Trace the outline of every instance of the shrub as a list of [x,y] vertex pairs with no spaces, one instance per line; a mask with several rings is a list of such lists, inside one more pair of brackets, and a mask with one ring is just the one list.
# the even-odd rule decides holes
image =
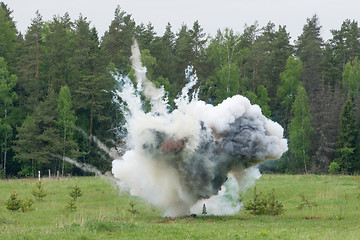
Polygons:
[[16,211],[20,209],[21,207],[21,202],[23,202],[19,199],[18,198],[18,193],[17,193],[14,191],[10,196],[10,198],[6,201],[5,205],[6,203],[6,208],[11,211]]
[[337,162],[333,161],[330,165],[328,171],[330,174],[338,174],[340,171],[340,166]]
[[303,209],[305,206],[309,208],[310,209],[314,207],[317,207],[318,205],[318,204],[314,202],[310,202],[307,198],[304,193],[300,193],[299,195],[302,201],[301,205],[300,203],[298,207],[299,209]]
[[24,212],[33,210],[32,206],[33,204],[33,200],[30,198],[26,200],[22,200],[21,203],[21,211]]
[[18,211],[20,208],[22,212],[33,210],[32,205],[33,205],[33,201],[31,198],[24,200],[18,198],[18,193],[17,193],[14,191],[10,196],[10,198],[5,203],[6,206],[8,210],[14,211]]
[[280,215],[284,213],[284,211],[283,204],[279,202],[279,201],[275,199],[275,195],[274,190],[273,188],[272,193],[269,194],[269,197],[267,203],[268,214],[275,215]]
[[68,201],[68,202],[66,206],[67,209],[71,211],[76,211],[77,207],[76,204],[76,200],[72,198]]
[[75,185],[69,194],[70,196],[71,197],[66,206],[67,209],[71,211],[75,211],[77,208],[76,203],[77,199],[83,195],[83,194],[79,186]]
[[251,213],[251,214],[258,215],[279,215],[284,213],[284,209],[282,203],[276,200],[275,196],[274,189],[271,191],[273,192],[268,195],[268,197],[264,196],[261,192],[259,193],[256,192],[256,186],[254,189],[254,195],[253,199],[248,202],[244,204],[245,209]]
[[139,210],[135,209],[135,207],[136,203],[133,201],[132,201],[128,204],[130,205],[130,209],[127,210],[133,215],[134,215],[139,212],[137,211]]
[[75,200],[83,195],[83,194],[79,186],[75,185],[71,192],[70,193],[71,198],[73,198]]
[[36,188],[32,191],[33,196],[38,200],[42,200],[47,194],[44,189],[42,181],[38,181],[36,184]]

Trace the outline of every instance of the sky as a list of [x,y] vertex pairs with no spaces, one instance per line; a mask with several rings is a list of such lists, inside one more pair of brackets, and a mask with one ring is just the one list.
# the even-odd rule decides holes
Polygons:
[[215,36],[218,29],[232,28],[236,33],[242,33],[246,24],[251,26],[256,20],[261,28],[270,21],[277,25],[285,25],[293,41],[302,33],[302,28],[306,23],[306,19],[316,14],[322,27],[321,34],[325,41],[332,37],[330,29],[340,29],[342,22],[346,19],[359,21],[360,1],[352,0],[232,0],[223,0],[219,1],[211,0],[106,0],[99,1],[82,0],[0,0],[6,3],[13,11],[12,15],[16,23],[18,30],[24,34],[31,23],[31,19],[35,17],[35,13],[38,9],[45,21],[50,20],[56,15],[64,16],[65,11],[69,13],[72,20],[76,20],[80,13],[87,18],[98,31],[101,37],[108,29],[114,16],[114,11],[118,5],[127,13],[132,15],[137,24],[151,22],[159,36],[162,35],[168,22],[171,23],[173,32],[177,32],[183,23],[191,27],[194,21],[198,20],[205,33]]

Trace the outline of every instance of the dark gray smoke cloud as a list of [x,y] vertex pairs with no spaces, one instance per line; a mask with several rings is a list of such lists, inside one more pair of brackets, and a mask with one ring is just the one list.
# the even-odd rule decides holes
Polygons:
[[217,194],[221,187],[227,180],[227,176],[230,170],[245,169],[257,165],[258,163],[266,160],[273,147],[277,144],[278,138],[268,135],[266,130],[262,121],[255,116],[244,114],[229,125],[228,129],[220,133],[216,133],[218,139],[215,138],[213,133],[201,120],[199,123],[201,129],[199,135],[199,143],[196,149],[189,155],[186,151],[186,139],[177,140],[168,135],[164,132],[150,131],[154,136],[154,142],[143,143],[143,148],[151,154],[153,159],[162,159],[179,172],[180,179],[187,191],[196,199],[205,199]]

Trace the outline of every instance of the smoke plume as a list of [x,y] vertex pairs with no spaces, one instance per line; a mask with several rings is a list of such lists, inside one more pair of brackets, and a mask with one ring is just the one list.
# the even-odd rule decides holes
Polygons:
[[[207,204],[208,213],[220,215],[233,214],[240,209],[238,193],[260,177],[258,170],[252,168],[259,163],[269,159],[278,159],[287,149],[287,141],[283,137],[283,130],[281,126],[262,115],[260,107],[256,105],[252,105],[247,98],[237,95],[227,99],[217,106],[206,103],[198,99],[196,91],[190,97],[188,93],[196,83],[197,79],[190,66],[185,72],[189,82],[175,101],[176,108],[170,112],[163,88],[158,90],[146,77],[146,70],[141,64],[141,58],[139,49],[136,42],[132,48],[132,56],[131,60],[136,73],[137,86],[135,87],[127,76],[114,75],[121,87],[114,93],[121,99],[122,107],[126,120],[126,150],[121,159],[114,160],[112,164],[112,172],[118,180],[120,188],[127,191],[131,194],[145,199],[165,210],[164,216],[179,216],[197,212],[203,202]],[[141,94],[149,101],[152,107],[148,113],[144,111]]]

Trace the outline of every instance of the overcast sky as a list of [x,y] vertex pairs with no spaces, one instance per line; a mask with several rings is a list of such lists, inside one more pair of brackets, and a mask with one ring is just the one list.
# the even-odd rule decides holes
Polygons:
[[212,0],[182,0],[178,1],[170,0],[104,0],[100,1],[82,0],[0,0],[5,2],[13,11],[13,16],[19,30],[24,33],[38,9],[44,20],[51,20],[54,15],[62,15],[67,11],[73,20],[77,19],[80,13],[91,21],[92,25],[96,27],[100,36],[107,30],[114,16],[114,12],[117,5],[132,16],[137,24],[151,22],[158,34],[162,35],[168,22],[173,26],[173,32],[177,32],[183,22],[190,27],[197,19],[206,32],[213,37],[218,29],[231,28],[236,32],[242,33],[245,24],[251,25],[257,20],[260,27],[265,26],[270,20],[277,25],[286,25],[287,31],[291,34],[293,42],[300,35],[307,18],[317,14],[322,26],[322,36],[325,40],[331,37],[330,29],[340,29],[342,22],[346,19],[359,21],[360,15],[360,2],[353,0],[222,0],[218,1]]

